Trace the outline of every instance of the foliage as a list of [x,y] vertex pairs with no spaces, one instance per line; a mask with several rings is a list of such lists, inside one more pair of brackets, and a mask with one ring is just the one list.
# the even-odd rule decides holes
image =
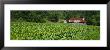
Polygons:
[[11,22],[11,40],[99,40],[100,38],[100,31],[99,26],[85,25],[78,24],[66,23],[42,23],[28,22]]
[[16,11],[18,10],[14,11],[12,9],[11,13],[11,17],[12,21],[16,21],[17,20],[20,18],[21,20],[21,17],[23,21],[31,22],[42,23],[46,23],[47,21],[50,22],[59,22],[60,19],[65,19],[63,20],[68,19],[72,17],[83,17],[87,20],[87,24],[90,25],[95,25],[100,26],[100,11],[96,10],[98,11],[94,10],[90,10],[92,11],[86,10],[79,10],[81,11],[75,10],[70,10],[72,11],[68,10],[47,10],[49,11],[44,10],[34,11],[36,10],[32,11]]

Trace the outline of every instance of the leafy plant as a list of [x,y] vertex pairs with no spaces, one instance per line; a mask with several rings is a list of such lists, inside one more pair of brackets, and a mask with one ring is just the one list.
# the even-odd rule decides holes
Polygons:
[[41,23],[27,22],[11,22],[11,40],[92,40],[90,39],[95,40],[99,40],[100,38],[100,27],[99,26],[85,25],[76,24],[66,23]]

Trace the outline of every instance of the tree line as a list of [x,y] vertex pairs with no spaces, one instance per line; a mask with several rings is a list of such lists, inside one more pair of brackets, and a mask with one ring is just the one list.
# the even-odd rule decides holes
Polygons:
[[76,10],[40,10],[34,11],[36,10],[31,11],[27,11],[17,10],[19,11],[15,10],[12,10],[11,13],[11,21],[21,21],[34,22],[39,23],[52,22],[58,22],[63,23],[62,19],[63,20],[65,20],[71,18],[71,17],[80,18],[84,17],[87,22],[88,25],[95,25],[100,26],[100,11],[99,10],[95,11],[97,10],[78,10],[80,11]]

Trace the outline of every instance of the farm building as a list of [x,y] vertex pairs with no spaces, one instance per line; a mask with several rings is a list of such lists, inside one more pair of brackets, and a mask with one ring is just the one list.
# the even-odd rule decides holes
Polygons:
[[71,18],[67,20],[64,20],[64,23],[75,23],[86,24],[86,22],[85,18]]

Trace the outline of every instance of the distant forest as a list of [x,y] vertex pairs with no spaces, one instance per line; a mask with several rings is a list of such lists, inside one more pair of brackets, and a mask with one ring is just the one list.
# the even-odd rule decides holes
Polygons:
[[17,11],[13,10],[11,12],[11,21],[16,21],[23,22],[24,21],[29,22],[44,23],[52,22],[56,23],[60,22],[58,23],[63,23],[62,19],[63,20],[65,20],[71,18],[71,17],[80,18],[84,17],[87,22],[88,25],[95,25],[100,26],[100,11],[99,10],[95,11],[97,10],[40,10],[34,11],[36,10],[31,11],[27,11],[17,10],[19,11],[15,10]]

